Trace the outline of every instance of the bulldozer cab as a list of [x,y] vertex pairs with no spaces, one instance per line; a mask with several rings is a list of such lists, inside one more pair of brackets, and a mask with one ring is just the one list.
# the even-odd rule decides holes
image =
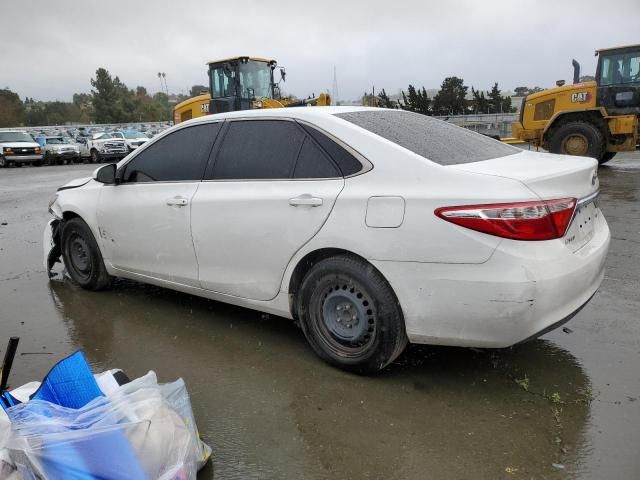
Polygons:
[[251,109],[256,100],[265,99],[273,99],[277,97],[278,89],[273,78],[273,72],[277,65],[275,60],[247,57],[237,57],[218,61],[208,62],[211,99],[208,112],[212,114],[233,111]]
[[597,106],[605,107],[610,115],[640,114],[640,45],[597,50],[596,54],[599,58],[596,72],[597,88]]

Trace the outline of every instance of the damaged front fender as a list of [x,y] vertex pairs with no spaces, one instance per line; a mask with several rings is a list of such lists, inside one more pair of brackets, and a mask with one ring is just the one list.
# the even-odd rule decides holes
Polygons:
[[52,271],[53,266],[60,261],[62,253],[61,246],[61,234],[63,221],[56,219],[52,219],[47,224],[44,231],[43,243],[44,257],[44,266],[49,278],[56,276]]

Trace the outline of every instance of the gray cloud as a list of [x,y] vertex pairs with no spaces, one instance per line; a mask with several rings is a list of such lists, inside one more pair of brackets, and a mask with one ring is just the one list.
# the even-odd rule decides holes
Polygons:
[[520,85],[552,86],[556,79],[571,79],[571,57],[581,62],[584,74],[595,72],[594,48],[637,43],[640,5],[637,0],[593,0],[454,1],[450,2],[394,0],[300,2],[296,1],[157,1],[123,0],[81,2],[66,0],[52,2],[26,0],[2,5],[2,40],[0,44],[0,87],[8,86],[25,98],[69,100],[74,92],[90,91],[89,80],[99,66],[107,68],[131,88],[141,84],[154,93],[161,88],[156,73],[164,70],[170,91],[185,93],[192,84],[207,82],[205,63],[209,60],[238,55],[269,56],[289,69],[285,90],[300,96],[331,89],[335,65],[341,99],[354,99],[374,85],[393,94],[410,83],[436,89],[445,76],[458,75],[477,88],[489,88],[495,80],[508,90]]

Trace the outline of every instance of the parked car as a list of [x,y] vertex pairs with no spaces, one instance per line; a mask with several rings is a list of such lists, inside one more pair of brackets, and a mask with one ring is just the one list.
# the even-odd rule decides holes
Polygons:
[[149,138],[141,132],[134,130],[123,130],[114,132],[114,136],[118,136],[124,139],[127,146],[128,152],[130,152],[136,149],[141,146],[145,143],[149,141]]
[[49,209],[55,217],[47,227],[48,269],[60,253],[71,279],[90,291],[107,288],[112,277],[124,277],[295,319],[315,352],[334,366],[365,373],[378,371],[401,354],[407,342],[476,347],[506,347],[536,337],[566,322],[590,300],[601,283],[611,234],[596,201],[599,189],[596,160],[524,151],[445,122],[411,112],[359,107],[311,107],[233,112],[193,119],[166,131],[118,163],[97,169],[92,178],[78,179],[59,190]]
[[62,136],[49,136],[45,138],[44,155],[44,163],[48,165],[61,164],[67,164],[71,162],[78,162],[80,159],[80,150],[78,145],[67,143]]
[[14,130],[4,130],[0,132],[0,167],[17,166],[21,166],[24,164],[32,164],[38,166],[42,164],[42,155],[40,145],[34,140],[32,136],[24,131]]
[[127,155],[128,150],[124,139],[117,135],[110,133],[103,132],[97,133],[80,144],[80,154],[81,158],[88,158],[91,163],[98,163],[105,160],[119,160]]

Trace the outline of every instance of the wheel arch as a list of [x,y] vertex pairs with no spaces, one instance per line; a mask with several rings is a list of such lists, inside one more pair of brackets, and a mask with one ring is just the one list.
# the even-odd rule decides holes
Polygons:
[[593,123],[598,128],[599,128],[606,139],[608,136],[608,129],[606,125],[606,112],[601,108],[595,108],[576,111],[561,111],[555,114],[549,121],[543,131],[543,145],[548,145],[549,140],[554,131],[561,126],[569,122],[576,121],[580,121]]
[[377,271],[387,283],[393,292],[402,310],[398,297],[389,281],[383,273],[364,257],[352,251],[345,249],[333,247],[323,247],[311,251],[307,253],[301,258],[297,262],[285,284],[288,286],[289,303],[290,311],[295,321],[297,321],[296,303],[295,299],[304,278],[314,265],[325,259],[342,255],[352,256],[361,260]]

